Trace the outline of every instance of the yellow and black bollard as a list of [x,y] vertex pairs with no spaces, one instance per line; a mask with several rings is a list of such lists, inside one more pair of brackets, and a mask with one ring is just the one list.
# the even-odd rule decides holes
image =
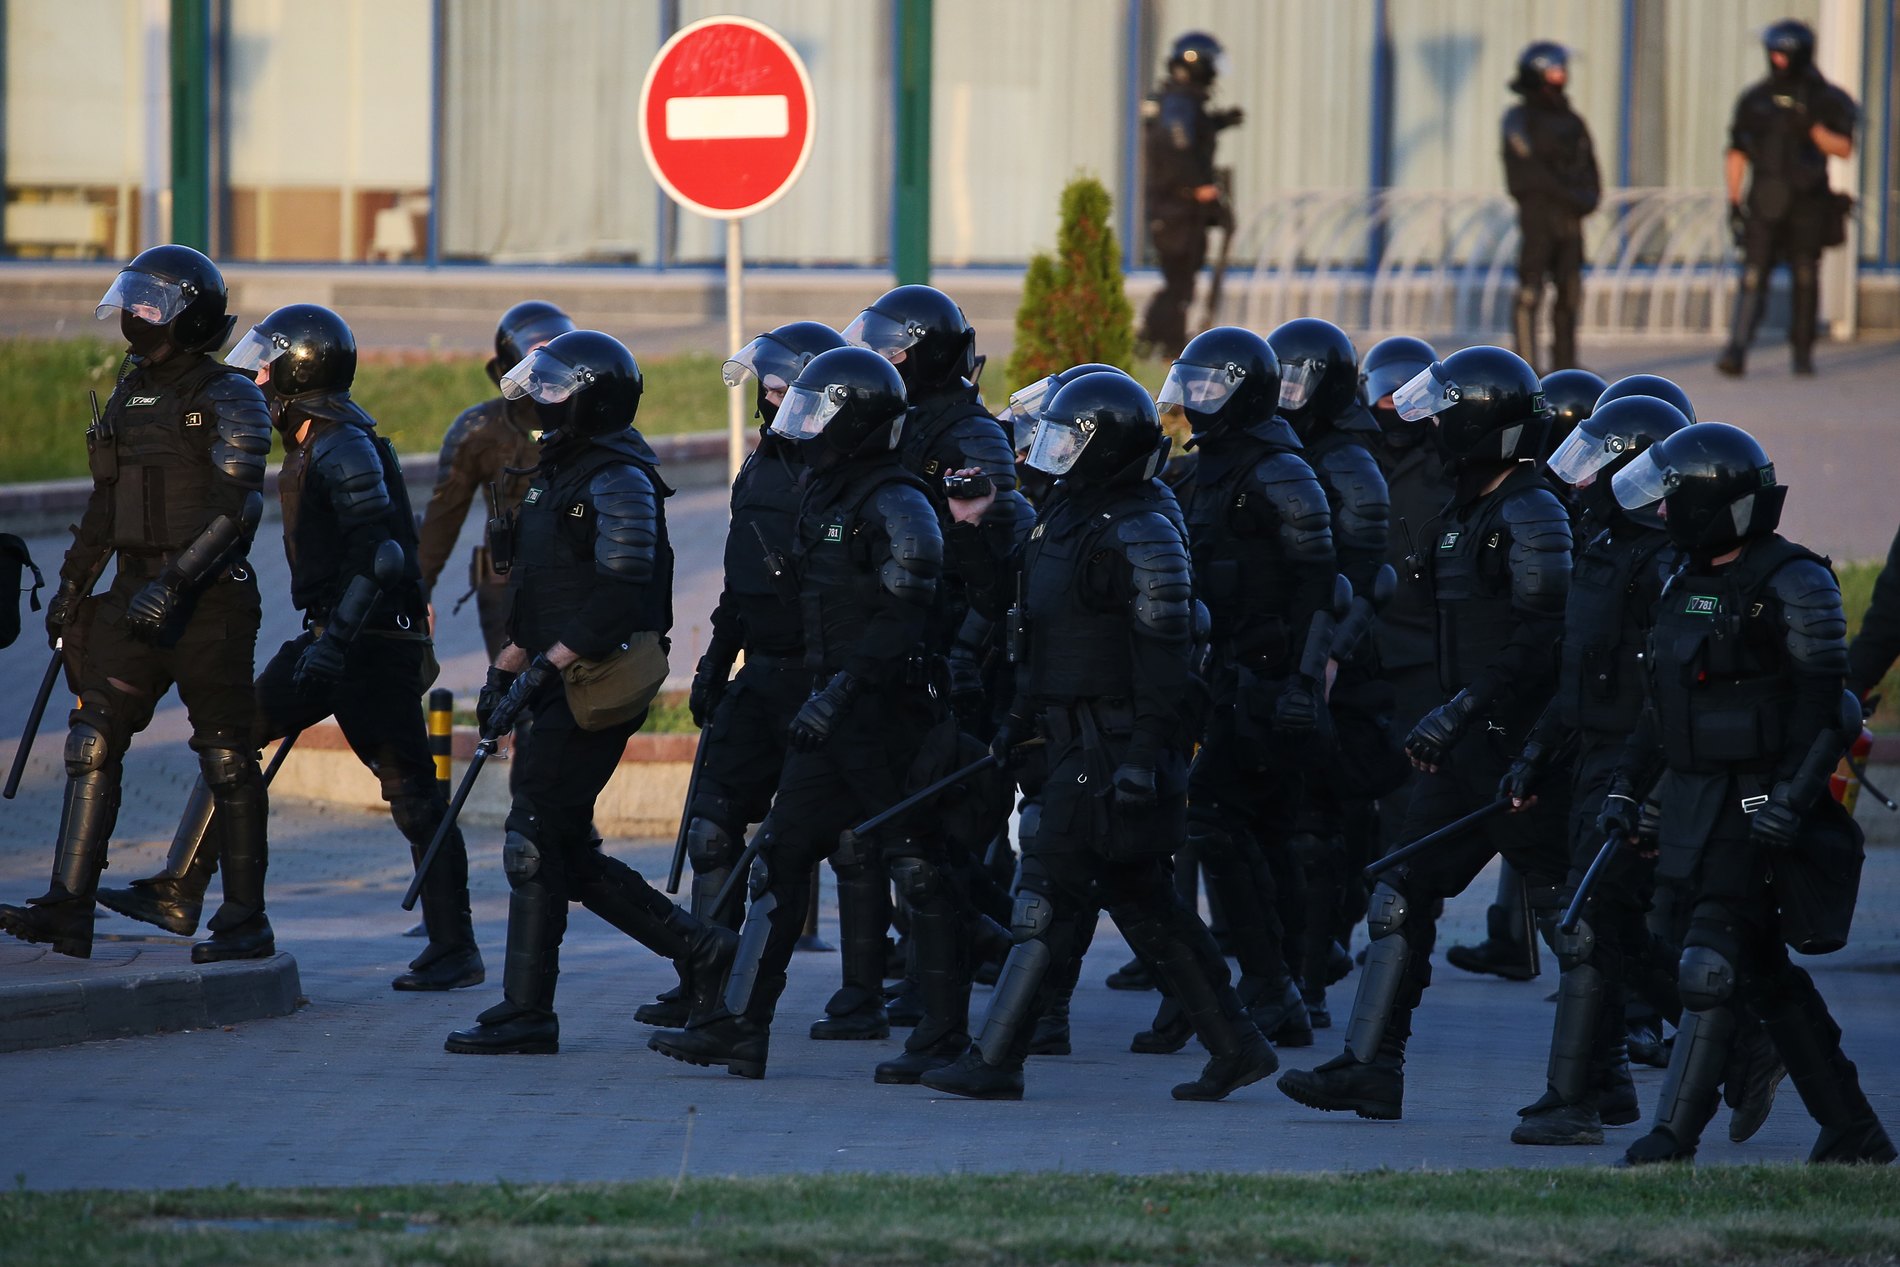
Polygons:
[[447,799],[452,791],[452,775],[453,693],[445,688],[436,688],[429,693],[427,722],[430,748],[434,761],[436,780],[443,797]]

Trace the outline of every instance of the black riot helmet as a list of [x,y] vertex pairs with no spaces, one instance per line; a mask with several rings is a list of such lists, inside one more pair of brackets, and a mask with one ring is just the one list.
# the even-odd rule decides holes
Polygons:
[[791,384],[770,428],[775,435],[801,443],[813,466],[826,466],[853,457],[896,449],[908,403],[898,369],[884,357],[866,348],[848,346],[824,352],[810,360]]
[[1280,378],[1278,410],[1305,440],[1354,403],[1358,389],[1357,353],[1350,338],[1338,326],[1319,318],[1300,318],[1284,323],[1266,336],[1278,358]]
[[1772,533],[1778,525],[1788,490],[1777,484],[1773,463],[1750,434],[1729,424],[1714,422],[1690,425],[1656,442],[1611,480],[1617,502],[1626,510],[1636,510],[1661,501],[1667,534],[1679,547],[1705,559]]
[[[354,416],[353,408],[342,414],[322,406],[327,401],[340,404],[347,399],[357,365],[357,346],[351,329],[337,313],[318,304],[294,304],[277,309],[252,327],[225,359],[230,366],[266,376],[262,386],[276,421],[287,428],[306,413],[327,417]],[[295,403],[306,407],[287,416],[282,403]]]
[[1273,417],[1281,394],[1280,362],[1274,346],[1253,331],[1237,326],[1220,326],[1204,332],[1190,341],[1173,364],[1156,401],[1161,407],[1182,409],[1191,429],[1189,449],[1219,435],[1234,433],[1253,423]]
[[1380,402],[1387,399],[1400,387],[1438,359],[1435,349],[1424,340],[1409,336],[1391,336],[1374,344],[1360,361],[1359,392],[1361,402],[1370,412],[1381,430],[1383,442],[1392,449],[1411,449],[1425,439],[1428,428],[1401,420],[1390,405],[1381,407]]
[[532,350],[577,327],[571,318],[554,304],[539,300],[526,300],[512,306],[500,317],[495,336],[495,356],[489,364],[489,373],[497,381],[520,363]]
[[1541,384],[1552,418],[1539,458],[1547,459],[1581,422],[1589,417],[1607,385],[1600,376],[1578,367],[1555,371],[1542,377]]
[[1533,369],[1513,352],[1491,345],[1466,348],[1428,367],[1394,394],[1394,404],[1400,417],[1408,421],[1435,420],[1434,440],[1447,464],[1454,469],[1503,464],[1539,455],[1549,419],[1539,380]]
[[541,426],[540,443],[549,452],[575,441],[625,430],[633,424],[643,389],[643,375],[631,351],[617,339],[599,331],[577,330],[564,333],[529,353],[501,379],[502,395],[509,399],[530,399]]
[[1100,372],[1123,373],[1118,367],[1102,363],[1085,363],[1042,378],[1020,389],[1011,395],[999,419],[1011,433],[1013,451],[1020,455],[1029,449],[1032,432],[1044,408],[1059,389],[1083,375]]
[[[1764,30],[1762,37],[1765,52],[1770,55],[1770,72],[1777,77],[1803,75],[1813,63],[1816,42],[1814,31],[1807,24],[1795,19],[1784,19],[1773,24]],[[1788,64],[1786,72],[1773,67],[1772,56],[1776,52],[1786,56]]]
[[133,353],[149,358],[174,350],[191,353],[210,350],[224,343],[236,321],[227,315],[228,291],[219,269],[207,256],[189,247],[172,243],[144,250],[121,270],[96,307],[96,317],[102,320],[117,312],[122,332]]
[[1044,409],[1033,434],[1025,465],[1082,488],[1154,478],[1170,445],[1161,429],[1155,402],[1136,380],[1117,370],[1084,374],[1059,389]]
[[[1584,490],[1583,504],[1592,515],[1610,513],[1618,505],[1611,491],[1614,476],[1651,446],[1692,424],[1675,406],[1656,397],[1632,396],[1609,402],[1580,422],[1549,458],[1548,468],[1553,476],[1568,485]],[[1653,527],[1662,526],[1651,508],[1624,510],[1626,516]]]
[[1227,61],[1224,48],[1214,36],[1204,31],[1190,31],[1176,38],[1171,48],[1168,60],[1168,70],[1173,78],[1204,86],[1212,84],[1216,77],[1227,70]]
[[722,367],[722,379],[728,387],[738,387],[749,377],[756,381],[755,410],[768,429],[775,418],[785,393],[809,361],[824,352],[848,346],[843,337],[830,327],[815,321],[799,321],[783,325],[757,337],[725,361]]
[[1551,41],[1538,41],[1530,44],[1522,51],[1518,60],[1516,78],[1509,87],[1521,94],[1556,86],[1549,83],[1548,75],[1553,70],[1563,71],[1567,76],[1569,52],[1564,45]]
[[1612,400],[1635,396],[1649,396],[1666,401],[1678,409],[1692,423],[1698,421],[1693,405],[1684,391],[1671,380],[1657,375],[1637,374],[1620,379],[1608,386],[1596,401],[1598,409]]
[[930,286],[912,284],[891,289],[865,310],[842,332],[846,342],[878,352],[897,367],[909,395],[914,398],[971,377],[975,371],[974,332],[960,308],[947,294]]

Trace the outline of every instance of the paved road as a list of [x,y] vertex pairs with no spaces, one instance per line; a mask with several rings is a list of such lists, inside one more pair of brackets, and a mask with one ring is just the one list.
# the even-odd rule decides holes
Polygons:
[[[1421,1016],[1405,1122],[1383,1125],[1302,1110],[1263,1083],[1216,1105],[1173,1103],[1167,1089],[1199,1068],[1198,1046],[1168,1058],[1128,1054],[1127,1037],[1146,1023],[1156,996],[1109,992],[1100,981],[1127,951],[1109,926],[1093,947],[1076,1004],[1076,1056],[1032,1060],[1024,1103],[980,1104],[871,1083],[870,1068],[897,1045],[812,1043],[803,1032],[835,984],[836,955],[802,955],[795,961],[768,1078],[752,1083],[654,1056],[630,1011],[671,979],[664,964],[577,908],[562,966],[563,1052],[554,1058],[477,1058],[443,1054],[441,1037],[497,999],[506,902],[496,833],[478,833],[472,844],[477,929],[490,965],[491,984],[447,996],[396,995],[385,983],[418,944],[398,936],[410,920],[397,907],[407,854],[384,818],[286,803],[273,808],[272,912],[281,946],[297,956],[310,1005],[293,1016],[223,1029],[0,1055],[0,1079],[7,1087],[8,1174],[31,1188],[342,1184],[423,1181],[595,1181],[672,1176],[679,1168],[689,1112],[695,1113],[689,1167],[698,1174],[841,1170],[1103,1169],[1133,1171],[1576,1165],[1609,1162],[1637,1128],[1614,1131],[1605,1147],[1532,1151],[1506,1142],[1516,1107],[1541,1092],[1553,976],[1521,985],[1470,977],[1442,966]],[[1894,976],[1822,963],[1821,986],[1836,1007],[1877,1106],[1900,1125],[1900,1010],[1893,1007]],[[157,864],[191,765],[169,744],[129,795],[111,879],[142,875]],[[39,762],[22,801],[4,810],[0,894],[36,892],[45,877],[44,829],[56,815],[53,773]],[[1745,1149],[1729,1145],[1718,1119],[1706,1160],[1799,1160],[1814,1133],[1789,1090],[1765,1130]],[[1857,944],[1839,960],[1900,959],[1900,919],[1868,899]],[[1474,936],[1488,876],[1450,913],[1446,941]],[[1891,894],[1900,882],[1900,850],[1877,851],[1864,892]],[[665,865],[659,842],[612,842],[612,848],[651,876]],[[1310,1050],[1282,1052],[1288,1066],[1307,1067],[1337,1052],[1338,1029]],[[108,916],[100,935],[138,937],[144,926]],[[1638,1072],[1644,1103],[1652,1103],[1661,1073]],[[827,892],[824,932],[835,939],[835,911]]]

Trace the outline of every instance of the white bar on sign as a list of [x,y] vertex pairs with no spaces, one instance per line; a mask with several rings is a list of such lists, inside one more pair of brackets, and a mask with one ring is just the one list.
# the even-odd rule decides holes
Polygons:
[[670,140],[715,140],[786,137],[790,129],[788,97],[781,95],[674,97],[665,102],[665,135]]

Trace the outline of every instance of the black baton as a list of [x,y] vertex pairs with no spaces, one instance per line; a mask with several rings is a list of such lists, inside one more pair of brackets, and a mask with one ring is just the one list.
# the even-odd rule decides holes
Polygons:
[[63,638],[60,645],[56,645],[27,718],[19,745],[1,796],[14,800],[23,777],[28,758],[56,682],[63,660]]
[[1375,879],[1384,872],[1443,843],[1466,834],[1498,814],[1510,808],[1512,803],[1509,799],[1500,798],[1417,840],[1396,849],[1365,867],[1362,873],[1367,880]]

